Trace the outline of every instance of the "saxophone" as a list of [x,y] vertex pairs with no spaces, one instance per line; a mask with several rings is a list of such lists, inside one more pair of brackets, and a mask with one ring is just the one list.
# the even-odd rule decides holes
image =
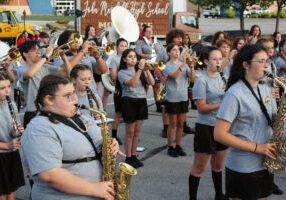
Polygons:
[[271,158],[267,157],[266,158],[263,164],[264,164],[270,173],[278,173],[284,171],[286,164],[286,135],[284,132],[284,121],[283,123],[284,116],[286,109],[286,85],[275,76],[271,73],[265,71],[265,75],[270,78],[272,78],[274,82],[283,88],[283,92],[281,98],[280,104],[272,126],[273,130],[273,134],[270,140],[271,143],[275,143],[277,147],[276,156],[276,160],[272,160]]
[[102,146],[102,155],[103,173],[102,180],[105,181],[109,181],[113,183],[114,185],[115,195],[114,199],[117,200],[130,200],[130,188],[131,176],[135,175],[137,174],[137,170],[130,165],[126,163],[121,162],[120,164],[119,162],[119,175],[117,171],[116,159],[117,158],[112,155],[111,154],[111,150],[110,146],[112,142],[112,140],[110,136],[110,132],[108,127],[108,123],[106,118],[106,114],[105,112],[95,108],[91,108],[84,105],[78,105],[76,106],[82,109],[86,109],[97,114],[99,114],[102,122],[101,124]]

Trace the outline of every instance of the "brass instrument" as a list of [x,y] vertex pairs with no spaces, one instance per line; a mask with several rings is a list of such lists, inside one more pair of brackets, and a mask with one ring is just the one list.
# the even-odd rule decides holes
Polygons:
[[9,49],[7,55],[4,56],[0,58],[1,61],[5,63],[8,59],[10,59],[14,62],[18,62],[21,61],[22,57],[20,52],[18,48],[13,47]]
[[118,174],[116,166],[116,157],[111,156],[111,150],[110,146],[112,141],[105,112],[98,109],[92,108],[90,108],[84,105],[75,105],[78,107],[84,109],[86,109],[97,114],[99,114],[102,122],[101,124],[102,146],[102,153],[103,173],[102,180],[105,181],[109,181],[113,182],[114,186],[115,194],[114,200],[130,200],[130,188],[131,176],[135,175],[137,174],[137,170],[130,165],[126,163],[121,162],[120,164],[119,162],[119,176]]
[[6,98],[10,112],[13,124],[13,128],[15,132],[12,131],[12,136],[13,138],[20,137],[21,137],[21,133],[19,129],[18,124],[20,124],[17,119],[16,116],[16,114],[10,98],[9,96],[6,96]]
[[160,90],[158,93],[157,97],[159,102],[164,102],[165,101],[166,93],[166,85],[164,85]]
[[145,72],[147,70],[154,70],[154,67],[151,65],[157,65],[158,69],[161,71],[163,71],[165,69],[166,65],[164,60],[160,60],[157,62],[152,62],[146,61],[145,68],[144,67]]
[[273,132],[272,136],[269,142],[271,143],[275,143],[277,148],[276,153],[276,160],[272,160],[271,158],[267,157],[265,159],[264,164],[270,173],[278,173],[284,171],[286,164],[286,135],[284,131],[284,122],[283,122],[285,111],[286,113],[286,85],[275,76],[271,73],[266,71],[264,72],[266,76],[273,79],[276,84],[277,84],[283,88],[283,92],[281,98],[280,104],[272,126]]
[[76,44],[77,46],[81,46],[83,42],[83,41],[82,37],[78,34],[75,34],[73,39],[70,41],[55,48],[52,55],[49,59],[49,60],[56,59],[60,59],[60,55],[58,55],[57,50],[61,49],[64,50],[64,53],[68,53],[66,52],[70,51],[70,45],[72,44]]
[[92,45],[89,50],[90,53],[91,49],[105,50],[103,51],[108,55],[110,55],[114,53],[114,44],[110,44],[112,45],[108,45],[105,47],[99,47],[101,46]]
[[188,65],[195,64],[203,65],[203,63],[200,58],[201,57],[197,57],[193,56],[193,51],[190,47],[189,49],[186,49],[182,54],[182,56],[186,54],[188,55],[187,59],[187,63]]

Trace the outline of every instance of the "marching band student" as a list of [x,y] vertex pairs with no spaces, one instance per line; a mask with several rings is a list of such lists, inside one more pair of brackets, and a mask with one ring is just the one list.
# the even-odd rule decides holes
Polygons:
[[217,67],[222,65],[222,53],[217,47],[209,47],[207,53],[203,56],[205,65],[207,65],[206,72],[201,75],[194,84],[193,91],[193,99],[196,101],[198,113],[195,126],[194,149],[195,154],[192,168],[189,177],[189,188],[190,200],[197,200],[197,194],[200,178],[205,169],[210,158],[211,158],[212,179],[214,184],[215,192],[215,200],[219,200],[226,199],[222,191],[222,170],[227,147],[219,142],[215,142],[213,134],[216,117],[217,112],[220,106],[224,93],[225,84],[222,78],[218,72]]
[[245,45],[238,53],[234,60],[227,86],[226,92],[218,112],[214,133],[215,140],[224,144],[230,147],[227,153],[225,164],[226,168],[226,195],[234,200],[243,199],[255,200],[258,199],[264,199],[272,193],[273,187],[273,174],[270,174],[263,164],[263,162],[266,156],[275,159],[276,145],[268,142],[272,134],[272,130],[271,125],[272,115],[276,113],[276,103],[272,96],[270,88],[265,84],[259,84],[259,81],[263,79],[265,75],[264,72],[267,70],[269,62],[267,51],[263,46],[257,45]]
[[[17,126],[21,134],[24,130],[16,123],[20,121],[16,106],[13,102],[9,102],[5,99],[11,94],[11,83],[7,74],[5,73],[0,73],[0,181],[0,200],[15,200],[15,191],[21,186],[25,185],[24,177],[20,155],[18,150],[21,148],[20,137],[13,137],[15,133],[14,127]],[[13,120],[11,114],[14,110],[16,119]],[[13,107],[13,111],[10,110],[9,103]]]
[[144,71],[146,60],[142,58],[137,65],[137,55],[134,49],[126,49],[122,54],[119,68],[118,73],[117,82],[116,86],[122,97],[121,101],[122,107],[121,111],[125,124],[125,130],[126,132],[124,146],[125,146],[126,160],[125,162],[131,165],[135,168],[142,167],[143,163],[137,159],[136,154],[138,142],[139,137],[143,121],[148,118],[148,113],[146,97],[146,93],[145,89],[148,84],[154,85],[155,82],[153,77],[149,70]]
[[[119,67],[122,54],[127,48],[128,47],[128,43],[125,39],[121,38],[119,38],[116,43],[117,55],[113,56],[111,59],[110,66],[109,64],[110,71],[110,75],[113,81],[116,82],[117,78],[117,75]],[[118,140],[119,145],[122,145],[122,141],[118,138],[117,134],[117,130],[119,125],[119,121],[122,115],[121,95],[120,95],[118,90],[115,90],[113,97],[114,99],[114,108],[115,112],[114,117],[114,121],[112,124],[112,137]]]
[[[100,163],[101,156],[100,155],[102,138],[100,129],[95,123],[93,119],[84,115],[78,116],[75,104],[78,103],[73,84],[70,78],[63,74],[59,73],[45,76],[40,83],[39,90],[35,101],[39,115],[32,119],[24,133],[21,140],[23,151],[23,157],[30,173],[33,177],[34,183],[31,193],[32,199],[39,199],[43,200],[58,199],[84,200],[99,199],[114,200],[114,187],[112,182],[102,182],[102,166]],[[110,147],[112,155],[115,156],[119,150],[119,144],[113,139]]]
[[[182,52],[185,50],[182,46],[183,39],[184,37],[184,33],[182,30],[178,29],[172,29],[167,33],[166,38],[166,44],[174,43],[178,45],[180,48],[180,52]],[[162,116],[163,124],[162,137],[166,138],[167,136],[167,132],[168,128],[169,120],[168,114],[165,112],[165,108],[163,108]],[[166,64],[169,59],[169,57],[167,53],[166,48],[164,48],[157,54],[156,61],[157,62],[163,60]],[[166,79],[163,75],[161,71],[155,66],[154,70],[159,79],[161,80],[163,84],[166,84]],[[191,128],[187,125],[186,120],[184,123],[183,132],[187,133],[191,133]]]
[[42,55],[45,55],[46,51],[46,47],[44,46],[48,45],[49,39],[49,34],[45,32],[41,32],[39,36],[40,40],[39,45],[41,49]]
[[[143,37],[138,41],[136,45],[136,49],[135,49],[138,55],[147,60],[151,62],[155,62],[156,57],[159,52],[163,47],[159,41],[155,37],[153,40],[153,32],[152,27],[148,26],[144,26],[143,29]],[[154,98],[156,105],[156,111],[158,112],[162,112],[162,109],[161,104],[158,100],[158,93],[160,89],[160,80],[157,76],[156,78],[155,75],[153,71],[151,72],[155,79],[155,85],[153,86],[153,90]]]
[[[92,42],[92,45],[99,46],[96,36],[96,31],[94,26],[90,24],[88,25],[87,26],[85,32],[84,40],[87,40]],[[96,84],[96,88],[97,92],[99,88],[99,83],[102,81],[101,76],[101,74],[93,73],[94,79]]]
[[[84,105],[90,107],[94,107],[100,110],[103,110],[103,105],[100,96],[94,91],[90,88],[90,87],[92,80],[92,72],[88,65],[78,64],[71,70],[70,77],[71,77],[74,84],[75,90],[76,93],[78,98],[78,102],[80,105]],[[83,113],[86,113],[86,115],[90,115],[90,112],[86,110],[82,110]]]
[[221,40],[227,40],[227,38],[228,38],[226,33],[222,31],[217,31],[213,36],[211,44],[211,46],[216,46],[218,41]]
[[254,44],[258,41],[257,40],[261,38],[261,30],[259,26],[257,25],[253,25],[248,33],[247,32],[246,39],[246,43],[250,44]]
[[[186,156],[186,154],[183,150],[181,146],[181,142],[183,133],[183,125],[186,119],[186,114],[188,111],[188,88],[189,78],[194,75],[194,66],[193,64],[191,70],[186,63],[187,55],[185,54],[182,59],[182,62],[179,61],[180,53],[179,47],[176,43],[172,43],[167,46],[167,52],[169,56],[169,62],[166,63],[166,68],[162,71],[167,80],[166,83],[166,91],[165,104],[166,114],[167,112],[169,117],[168,136],[168,153],[171,157]],[[176,129],[176,146],[174,150],[173,146],[173,142],[175,127]]]
[[188,34],[184,34],[183,45],[184,48],[186,49],[190,49],[192,44],[191,45],[191,40],[189,35]]
[[[266,71],[270,72],[276,76],[278,75],[278,71],[274,62],[273,55],[274,57],[274,39],[271,38],[269,39],[262,38],[258,40],[256,44],[262,46],[266,49],[266,51],[268,58],[269,61],[268,65],[269,65]],[[263,80],[271,89],[272,87],[272,95],[277,98],[278,96],[279,98],[279,88],[275,85],[273,80],[269,78],[265,77]],[[274,181],[273,184],[273,194],[279,195],[283,194],[283,192]],[[284,78],[278,77],[281,80]]]
[[25,102],[26,104],[24,118],[24,128],[28,124],[31,119],[36,115],[36,107],[34,102],[36,95],[41,79],[51,71],[52,72],[57,71],[61,72],[65,72],[66,74],[70,74],[71,67],[65,55],[61,53],[61,57],[65,63],[59,68],[52,65],[44,64],[54,52],[54,46],[49,46],[46,51],[46,54],[41,56],[41,49],[36,41],[27,41],[19,46],[19,50],[21,54],[23,59],[26,62],[21,62],[21,66],[19,67],[17,72],[25,97]]
[[274,51],[275,57],[279,52],[279,45],[282,39],[282,36],[280,32],[276,31],[272,34],[272,36],[274,40]]
[[[70,49],[66,54],[72,68],[77,64],[84,64],[90,67],[95,73],[100,74],[107,72],[107,66],[105,62],[100,56],[99,52],[95,49],[91,47],[91,42],[89,41],[85,41],[82,45],[82,46],[81,50],[79,44],[73,43],[69,45]],[[75,32],[67,30],[60,35],[60,36],[58,40],[58,44],[59,46],[71,41],[74,39]],[[64,62],[60,59],[54,62],[54,65],[58,66],[62,66]],[[96,90],[96,84],[94,79],[93,77],[91,88],[95,90]],[[90,55],[86,54],[90,51]]]
[[245,42],[245,41],[243,37],[236,37],[234,40],[233,44],[232,51],[238,51],[244,46]]
[[230,53],[231,46],[230,42],[227,40],[219,40],[216,45],[219,49],[221,51],[223,60],[222,59],[221,71],[222,69],[224,73],[226,78],[228,78],[230,69],[233,62],[233,59],[237,52],[235,51],[231,51]]
[[285,81],[286,79],[286,40],[282,40],[279,44],[279,52],[277,57],[275,61],[275,65],[276,65],[278,71],[278,75],[279,77],[283,77]]

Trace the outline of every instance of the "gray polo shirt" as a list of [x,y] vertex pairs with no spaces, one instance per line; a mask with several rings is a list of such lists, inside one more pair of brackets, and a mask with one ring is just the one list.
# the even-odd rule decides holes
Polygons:
[[230,73],[231,67],[233,63],[233,59],[231,59],[228,63],[223,70],[224,75],[226,79],[227,80],[228,80]]
[[[13,139],[12,137],[13,123],[11,115],[7,101],[5,101],[5,104],[1,106],[0,107],[0,142],[9,142]],[[14,102],[12,102],[13,107],[16,115],[17,121],[18,122],[20,122],[19,115],[17,109],[17,108]],[[12,149],[0,149],[0,153],[3,152],[8,152],[15,151]]]
[[[48,117],[42,116],[35,116],[28,125],[21,139],[23,151],[23,155],[24,163],[27,163],[29,172],[32,176],[34,183],[31,194],[33,199],[49,200],[53,199],[64,200],[70,199],[75,200],[88,200],[97,199],[92,197],[72,194],[69,194],[58,190],[40,179],[36,174],[55,168],[63,168],[75,175],[92,182],[101,182],[102,168],[100,163],[97,159],[89,162],[84,162],[69,164],[63,164],[61,160],[73,160],[82,158],[95,156],[95,153],[90,143],[84,135],[70,127],[63,124],[64,123],[55,124],[49,121]],[[88,130],[88,133],[91,137],[97,149],[100,150],[102,137],[101,136],[101,130],[90,117],[81,116]]]
[[118,55],[114,55],[111,59],[110,63],[108,67],[110,69],[117,69],[118,71],[119,67],[121,58],[121,56],[117,54]]
[[188,92],[189,78],[188,76],[190,72],[190,68],[185,64],[182,71],[177,79],[171,78],[170,79],[169,74],[175,71],[179,68],[182,63],[183,62],[177,62],[179,63],[175,64],[170,61],[166,63],[166,67],[163,71],[163,75],[165,76],[167,80],[166,87],[166,95],[165,100],[169,102],[178,102],[187,101],[188,99]]
[[163,47],[159,41],[156,42],[158,43],[152,42],[154,43],[147,42],[147,38],[146,41],[142,36],[142,39],[137,42],[135,50],[136,52],[145,54],[153,56],[152,57],[152,62],[154,57],[154,62],[156,58],[156,55],[160,52]]
[[[224,98],[217,115],[217,118],[222,119],[231,123],[230,133],[241,139],[257,143],[268,143],[273,131],[268,124],[266,117],[262,112],[258,102],[247,87],[242,81],[238,81],[227,91]],[[227,153],[225,164],[228,168],[234,171],[244,173],[249,173],[266,169],[262,164],[266,155],[240,150],[230,147]],[[264,84],[259,84],[258,87],[259,87],[262,99],[269,115],[271,117],[273,113],[276,113],[276,101],[272,97],[270,88]],[[257,87],[252,87],[257,96],[258,96]]]
[[[221,102],[224,94],[224,89],[225,85],[218,72],[216,77],[209,77],[207,73],[203,73],[197,80],[194,85],[193,90],[193,99],[196,100],[201,99],[205,99],[207,104],[213,104]],[[215,124],[216,117],[217,113],[218,110],[213,110],[211,111],[202,113],[198,112],[196,123],[202,124],[210,126],[214,126]]]
[[[84,105],[90,107],[89,101],[87,95],[80,96],[77,92],[78,102],[79,105]],[[103,104],[101,99],[99,95],[93,90],[92,91],[99,105],[99,109],[102,110],[103,110]],[[90,115],[90,111],[84,109],[80,111],[82,112],[82,113],[86,115]],[[92,98],[93,105],[95,106],[97,105],[95,101]]]
[[[94,66],[97,66],[97,63],[95,58],[90,56],[87,54],[85,54],[81,61],[77,64],[83,64],[89,66],[93,73]],[[62,59],[57,59],[59,60],[55,60],[54,63],[55,66],[59,67],[64,63]],[[92,81],[91,88],[94,90],[96,90],[96,85],[93,75],[92,77]],[[67,56],[68,60],[70,60],[76,55],[71,55],[73,56]]]
[[277,66],[278,76],[281,77],[283,77],[286,81],[286,71],[285,69],[281,69],[281,66],[285,64],[286,64],[286,63],[285,59],[280,56],[276,58],[275,62],[276,68]]
[[58,69],[57,67],[52,65],[44,64],[41,68],[34,76],[34,77],[28,79],[24,79],[23,75],[25,71],[27,71],[30,67],[27,63],[23,62],[22,62],[20,67],[18,69],[18,75],[21,85],[23,89],[23,92],[25,96],[25,102],[26,104],[25,111],[30,111],[28,112],[36,111],[36,107],[34,103],[35,100],[37,95],[38,89],[40,85],[40,81],[41,81],[43,77],[51,72],[55,72],[59,70]]
[[[135,75],[135,69],[123,69],[125,70],[120,70],[118,73],[118,79],[122,88],[122,97],[140,98],[146,98],[146,92],[144,87],[142,84],[140,78],[138,81],[135,86],[129,86],[124,83],[125,80],[129,78],[133,78]],[[145,75],[146,77],[146,74]]]

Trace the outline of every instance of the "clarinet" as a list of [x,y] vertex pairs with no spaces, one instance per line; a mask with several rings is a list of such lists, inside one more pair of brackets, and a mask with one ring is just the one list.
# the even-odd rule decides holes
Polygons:
[[224,75],[224,74],[220,67],[221,66],[217,66],[217,70],[219,73],[222,79],[226,86],[227,82],[225,78]]
[[[94,94],[89,87],[86,87],[86,90],[89,103],[90,107],[93,108],[93,101],[91,100],[94,100],[96,104],[96,108],[99,109],[99,104]],[[91,114],[91,116],[95,117],[94,114],[94,112],[90,112]]]
[[21,137],[21,133],[19,129],[18,124],[19,124],[17,120],[15,111],[10,98],[9,96],[6,96],[6,98],[8,105],[12,120],[13,124],[13,128],[15,131],[14,133],[12,130],[12,137],[14,138]]

